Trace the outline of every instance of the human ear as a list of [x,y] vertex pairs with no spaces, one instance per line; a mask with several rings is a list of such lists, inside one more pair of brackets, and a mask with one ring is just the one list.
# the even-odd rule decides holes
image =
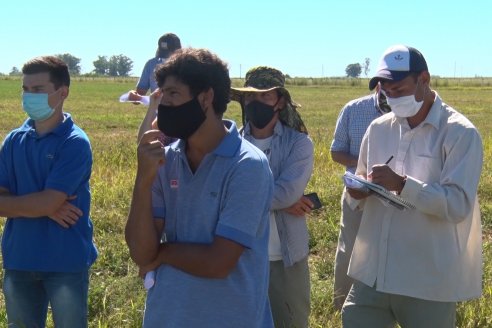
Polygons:
[[214,96],[214,92],[213,88],[210,88],[206,91],[202,92],[201,97],[201,101],[199,95],[199,101],[201,104],[203,109],[207,109],[210,107],[212,107]]
[[69,94],[69,88],[66,86],[62,86],[61,89],[61,93],[60,95],[64,101],[68,96]]

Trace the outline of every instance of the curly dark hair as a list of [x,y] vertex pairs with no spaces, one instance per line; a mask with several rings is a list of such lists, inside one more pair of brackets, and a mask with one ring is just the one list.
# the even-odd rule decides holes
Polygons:
[[172,76],[189,87],[191,94],[195,97],[200,93],[208,90],[212,88],[214,92],[213,106],[216,114],[220,116],[226,111],[230,98],[230,91],[231,81],[229,75],[229,71],[226,63],[213,53],[206,49],[184,48],[176,51],[162,64],[158,66],[155,71],[155,78],[160,89],[163,85],[167,77]]

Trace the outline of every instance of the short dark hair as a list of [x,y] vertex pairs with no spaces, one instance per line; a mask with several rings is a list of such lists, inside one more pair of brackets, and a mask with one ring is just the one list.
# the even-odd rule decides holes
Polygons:
[[53,56],[40,56],[32,59],[25,63],[22,69],[22,73],[26,75],[33,74],[48,72],[50,76],[50,82],[54,84],[55,88],[57,89],[61,86],[70,86],[70,76],[67,64],[62,60],[57,57]]
[[230,98],[230,90],[231,82],[228,69],[227,64],[216,55],[206,49],[183,48],[177,51],[162,64],[158,66],[155,71],[156,80],[160,89],[163,86],[167,77],[172,76],[189,87],[191,94],[195,97],[201,92],[206,91],[212,88],[214,92],[213,106],[216,114],[221,115],[226,111]]

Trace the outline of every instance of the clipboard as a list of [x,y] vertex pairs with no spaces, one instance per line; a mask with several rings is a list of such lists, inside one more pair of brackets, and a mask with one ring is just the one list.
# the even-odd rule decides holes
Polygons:
[[348,171],[346,171],[342,178],[343,178],[344,184],[349,188],[372,194],[378,197],[385,202],[401,210],[410,209],[415,209],[415,205],[412,204],[401,197],[381,186],[368,181]]

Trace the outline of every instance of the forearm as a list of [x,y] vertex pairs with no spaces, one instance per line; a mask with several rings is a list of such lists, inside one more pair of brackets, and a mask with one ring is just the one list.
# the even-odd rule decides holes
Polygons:
[[151,185],[140,180],[137,176],[133,192],[133,196],[129,214],[125,230],[125,239],[130,251],[130,255],[134,262],[139,265],[146,265],[152,262],[157,256],[159,248],[159,233],[154,222],[152,211],[152,204]]
[[338,163],[347,167],[356,167],[358,163],[358,157],[354,156],[349,153],[343,152],[332,151],[331,154],[332,160]]
[[[0,194],[0,216],[9,217],[19,217],[32,218],[45,217],[51,215],[62,205],[67,196],[60,192],[52,191],[51,192],[43,191],[20,196],[17,196],[4,193]],[[57,197],[53,196],[57,193]]]
[[226,278],[235,267],[245,247],[230,240],[217,236],[213,243],[209,244],[177,243],[161,244],[158,259],[159,263],[170,265],[180,270],[199,277],[221,279]]
[[137,137],[137,143],[139,142],[143,134],[147,131],[151,129],[152,129],[152,123],[156,117],[156,110],[149,107],[144,118],[141,123],[139,127],[139,129]]
[[294,144],[288,158],[284,159],[285,163],[279,176],[275,178],[271,210],[278,210],[287,208],[297,202],[302,196],[312,174],[314,162],[313,147],[312,142],[307,138],[303,138]]

